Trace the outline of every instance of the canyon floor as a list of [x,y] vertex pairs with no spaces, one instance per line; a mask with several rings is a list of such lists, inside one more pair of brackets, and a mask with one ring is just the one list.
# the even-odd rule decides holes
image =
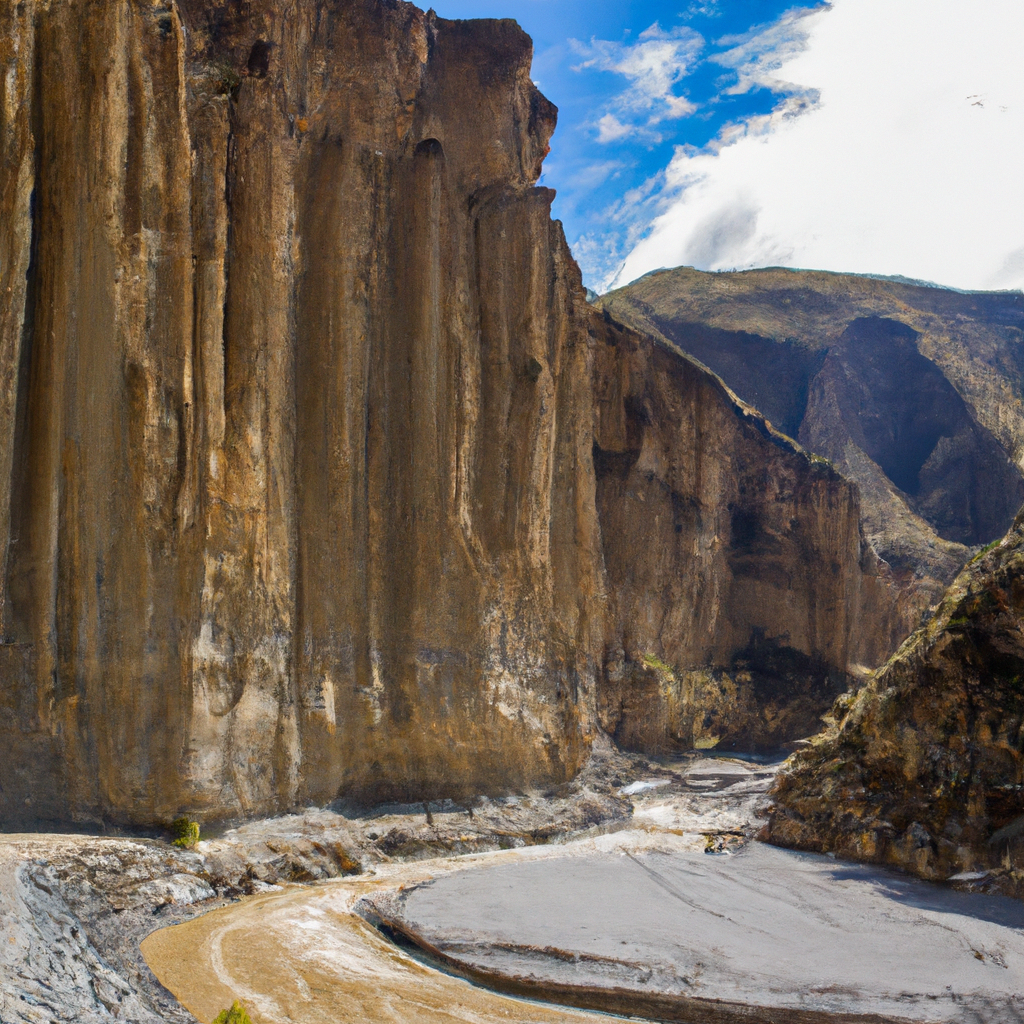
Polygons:
[[611,1019],[601,1013],[693,1022],[938,1021],[1004,1024],[1024,1018],[1024,903],[757,844],[757,810],[779,764],[699,756],[659,764],[604,751],[574,792],[479,802],[474,809],[434,805],[430,818],[412,808],[384,808],[369,816],[320,811],[243,826],[183,853],[146,839],[8,835],[0,843],[0,961],[5,965],[0,1020],[211,1020],[237,997],[257,1024],[341,1022],[571,1022]]

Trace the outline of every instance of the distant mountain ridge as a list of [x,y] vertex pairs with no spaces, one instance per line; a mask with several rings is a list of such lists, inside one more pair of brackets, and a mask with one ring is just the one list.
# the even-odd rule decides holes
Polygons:
[[1024,497],[1024,294],[1017,292],[965,292],[880,277],[778,268],[730,273],[705,273],[688,267],[656,272],[600,298],[599,304],[618,319],[655,336],[710,368],[742,399],[762,411],[774,425],[812,451],[826,457],[861,487],[867,533],[877,553],[905,577],[916,577],[921,595],[933,603],[975,547],[1005,533]]

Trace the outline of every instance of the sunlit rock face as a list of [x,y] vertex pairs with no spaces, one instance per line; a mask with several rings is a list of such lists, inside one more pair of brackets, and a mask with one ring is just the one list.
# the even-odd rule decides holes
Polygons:
[[847,857],[891,863],[926,877],[946,877],[958,871],[1001,865],[1010,870],[1007,881],[1024,892],[1020,871],[1024,863],[1024,514],[1000,543],[971,562],[953,582],[933,620],[912,635],[862,692],[838,703],[834,725],[796,756],[775,787],[775,805],[765,834],[775,843],[816,850],[830,850]]
[[576,769],[590,742],[601,639],[587,340],[579,275],[549,210],[552,192],[534,188],[556,113],[530,82],[531,43],[513,22],[449,23],[403,3],[255,0],[251,2],[5,3],[0,11],[0,190],[0,313],[3,593],[3,727],[11,754],[3,770],[3,816],[161,819],[186,806],[208,817],[254,814],[342,793],[383,798],[563,780]]
[[448,22],[403,3],[368,0],[102,0],[62,3],[27,2],[0,6],[0,551],[4,551],[0,659],[0,817],[5,824],[73,819],[152,823],[186,812],[206,820],[248,817],[332,799],[423,798],[560,783],[580,768],[599,724],[641,751],[719,742],[761,746],[808,732],[854,664],[882,657],[901,620],[890,585],[861,542],[856,490],[741,407],[707,372],[666,349],[594,317],[538,176],[556,113],[530,82],[531,43],[512,21]]

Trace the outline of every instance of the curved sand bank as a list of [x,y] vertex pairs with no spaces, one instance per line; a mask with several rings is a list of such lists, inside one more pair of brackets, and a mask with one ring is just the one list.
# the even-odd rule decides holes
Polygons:
[[476,979],[512,992],[553,993],[560,1001],[578,990],[577,1004],[680,1021],[737,1021],[755,1019],[781,1024],[826,1021],[980,1021],[1005,1024],[1024,1017],[1024,904],[1005,898],[958,892],[868,867],[752,844],[733,856],[709,856],[690,850],[636,853],[624,848],[549,861],[491,864],[477,871],[455,873],[373,901],[378,914],[387,924]]
[[371,892],[428,876],[436,864],[401,865],[375,879],[339,880],[312,888],[296,887],[248,899],[178,926],[152,933],[142,944],[143,955],[160,980],[200,1021],[209,1022],[235,999],[241,999],[256,1024],[456,1024],[507,1024],[518,1021],[539,1024],[596,1024],[607,1016],[540,1005],[492,993],[422,964],[384,938],[352,909],[357,901]]
[[[148,937],[142,951],[158,978],[201,1020],[209,1021],[235,998],[243,999],[257,1024],[276,1022],[590,1021],[595,1014],[509,999],[434,969],[387,941],[358,915],[376,915],[464,974],[500,990],[661,1019],[716,1024],[720,1022],[919,1021],[1007,1024],[1024,1018],[1024,904],[996,897],[961,893],[886,872],[758,845],[740,846],[773,769],[708,758],[627,787],[637,806],[631,829],[552,846],[377,867],[376,874],[258,896]],[[707,856],[705,848],[739,852]]]
[[185,923],[153,933],[142,943],[142,952],[155,975],[199,1020],[210,1021],[237,997],[245,1003],[256,1024],[290,1021],[296,1024],[406,1022],[580,1022],[607,1019],[601,1015],[507,998],[427,966],[382,937],[354,910],[359,900],[454,872],[479,870],[490,864],[530,862],[606,852],[625,843],[631,849],[659,848],[665,843],[703,849],[708,842],[725,845],[737,841],[751,823],[753,806],[773,777],[775,767],[711,758],[652,768],[651,775],[621,787],[634,803],[633,829],[576,839],[562,844],[405,863],[377,863],[373,874],[327,882],[312,888],[298,886],[250,898]]

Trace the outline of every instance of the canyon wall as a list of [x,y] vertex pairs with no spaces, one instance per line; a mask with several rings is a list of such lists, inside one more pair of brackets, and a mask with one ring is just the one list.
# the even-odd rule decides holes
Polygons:
[[604,316],[595,316],[595,467],[611,621],[604,682],[598,694],[601,723],[622,745],[652,752],[695,746],[765,750],[816,732],[834,697],[854,685],[865,669],[881,663],[915,624],[916,609],[862,536],[858,489],[823,459],[807,454],[696,363]]
[[513,786],[571,776],[588,749],[602,634],[590,447],[591,403],[579,275],[549,210],[552,193],[534,187],[556,116],[529,80],[531,42],[512,22],[448,23],[400,2],[184,3],[106,2],[5,5],[0,15],[3,167],[0,471],[2,480],[4,742],[18,754],[3,772],[4,815],[154,820],[187,808],[205,817],[260,813],[343,794],[377,799]]
[[535,187],[556,114],[530,81],[531,43],[512,21],[450,22],[394,0],[27,0],[0,8],[0,595],[0,732],[8,755],[0,767],[0,819],[5,824],[61,820],[153,823],[187,812],[205,820],[248,817],[310,802],[427,798],[559,783],[577,771],[600,724],[640,750],[713,742],[770,743],[809,731],[854,662],[878,658],[898,628],[895,593],[860,541],[856,488],[776,434],[695,364],[598,317],[589,308],[546,189]]

